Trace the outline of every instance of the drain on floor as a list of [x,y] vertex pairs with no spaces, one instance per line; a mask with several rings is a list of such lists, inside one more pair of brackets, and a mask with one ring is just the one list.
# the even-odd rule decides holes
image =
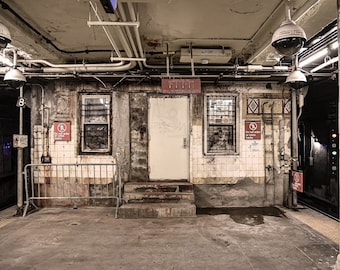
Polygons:
[[264,224],[264,219],[262,215],[230,215],[230,218],[234,220],[237,224],[238,223],[251,226],[255,226],[257,225]]

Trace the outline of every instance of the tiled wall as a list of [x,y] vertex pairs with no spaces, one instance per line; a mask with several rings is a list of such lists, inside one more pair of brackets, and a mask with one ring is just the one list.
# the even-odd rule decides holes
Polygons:
[[[79,155],[79,128],[78,124],[79,110],[79,106],[77,96],[78,92],[90,92],[99,91],[96,85],[85,86],[89,88],[85,90],[82,84],[69,84],[65,82],[60,82],[45,87],[44,88],[44,98],[45,113],[43,118],[41,112],[41,88],[33,89],[33,96],[37,97],[33,100],[33,104],[39,108],[40,110],[34,110],[32,114],[32,139],[31,162],[36,164],[41,163],[41,157],[47,154],[51,157],[52,163],[57,164],[92,163],[111,163],[116,161],[114,155]],[[54,122],[70,122],[71,128],[70,140],[55,140],[54,133]],[[45,124],[42,123],[43,119]]]
[[[228,87],[204,89],[204,93],[238,94],[238,103],[236,129],[237,150],[235,154],[219,155],[204,155],[204,132],[203,117],[204,113],[203,98],[204,94],[198,95],[192,95],[190,99],[192,104],[190,134],[190,182],[194,184],[197,191],[198,205],[205,206],[210,205],[230,205],[234,206],[245,205],[260,205],[265,201],[270,204],[274,201],[282,202],[283,186],[287,183],[290,151],[289,145],[290,133],[290,123],[288,103],[282,99],[283,95],[282,87],[274,89],[268,89],[262,84],[238,85]],[[85,92],[83,85],[70,85],[61,83],[47,92],[45,97],[52,102],[46,105],[50,108],[48,138],[50,155],[54,164],[77,163],[106,163],[115,162],[115,154],[119,153],[119,161],[125,163],[122,173],[125,182],[131,180],[131,153],[137,149],[131,149],[131,125],[129,117],[131,108],[131,95],[145,100],[143,105],[146,110],[147,93],[117,93],[112,93],[114,107],[113,120],[113,151],[111,155],[79,155],[79,129],[78,124],[79,108],[77,92]],[[255,121],[263,123],[265,117],[273,117],[274,129],[274,153],[265,158],[264,146],[271,148],[271,140],[265,140],[264,130],[262,125],[261,139],[245,140],[245,121]],[[32,112],[33,125],[32,130],[32,163],[39,163],[43,152],[44,131],[39,118],[39,111]],[[53,123],[57,121],[67,121],[71,123],[71,141],[54,141]],[[138,128],[138,139],[140,139],[140,126],[146,126],[147,119],[144,117],[132,123]],[[147,137],[143,137],[140,152],[148,154]],[[143,179],[147,180],[148,176],[147,166],[143,171]],[[268,190],[263,187],[266,178],[271,186]],[[279,160],[281,148],[284,152],[284,160]],[[98,86],[91,86],[92,88],[85,91],[98,91]],[[59,106],[63,108],[69,107],[67,111],[59,112]],[[284,127],[280,129],[279,121],[284,121]],[[289,92],[287,91],[284,98],[289,98]],[[269,164],[273,169],[265,168]],[[267,105],[272,104],[273,110]],[[215,198],[220,198],[216,204]],[[270,196],[275,193],[280,195]],[[134,106],[139,105],[138,101]],[[274,165],[272,160],[274,156]]]
[[[230,155],[204,155],[203,151],[204,135],[204,126],[203,121],[193,121],[191,136],[190,169],[190,181],[195,184],[234,184],[243,179],[250,179],[255,183],[263,183],[265,178],[269,181],[273,174],[282,175],[287,172],[286,168],[289,168],[289,158],[290,152],[289,141],[290,137],[289,118],[289,110],[286,102],[282,100],[282,89],[275,90],[271,89],[252,87],[254,88],[246,88],[239,86],[235,91],[239,92],[240,101],[236,128],[237,134],[237,153]],[[245,139],[245,120],[258,121],[261,125],[261,139]],[[247,99],[256,97],[258,105],[257,109],[253,106],[251,111],[247,106]],[[279,150],[284,150],[286,160],[280,160]],[[272,122],[266,125],[266,132],[264,126],[265,118],[271,118]],[[279,124],[282,119],[286,119],[283,129],[280,130]],[[274,149],[274,152],[269,153],[265,153],[265,149],[270,150]],[[268,137],[268,132],[273,135]],[[267,103],[274,108],[268,107]]]

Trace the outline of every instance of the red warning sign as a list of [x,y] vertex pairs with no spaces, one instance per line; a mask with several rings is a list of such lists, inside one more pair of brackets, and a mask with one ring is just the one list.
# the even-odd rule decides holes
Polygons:
[[57,141],[70,141],[71,139],[71,126],[70,122],[55,122],[54,125],[54,139]]
[[261,121],[245,121],[245,139],[248,140],[261,140]]
[[299,192],[303,192],[303,173],[299,171],[292,171],[292,189],[297,191]]

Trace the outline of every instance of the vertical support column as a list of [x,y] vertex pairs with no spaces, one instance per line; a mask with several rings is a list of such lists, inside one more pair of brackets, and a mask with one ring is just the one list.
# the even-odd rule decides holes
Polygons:
[[[339,37],[340,29],[340,0],[337,0],[337,9],[338,13],[337,18],[337,34],[338,42],[340,45],[340,35]],[[340,239],[339,241],[339,245],[338,254],[336,262],[335,270],[340,270]],[[339,137],[340,117],[339,119],[340,113],[340,97],[338,97],[338,129],[337,133]],[[339,218],[340,216],[340,190],[339,192],[340,182],[338,178],[338,193],[339,198],[338,202],[339,214]],[[340,91],[340,79],[339,72],[338,73],[338,83],[339,93]],[[338,57],[340,54],[340,48],[338,45]],[[340,168],[340,159],[338,159],[339,161],[338,168]],[[340,231],[340,222],[339,224],[339,233]],[[340,72],[339,64],[338,67],[338,72],[339,70]],[[339,154],[339,149],[338,152]]]
[[[18,146],[17,151],[17,201],[17,215],[22,215],[23,207],[23,174],[22,170],[23,166],[23,148]],[[23,106],[19,106],[19,135],[23,135]],[[19,98],[23,98],[23,86],[21,86],[20,89]]]
[[[298,166],[298,133],[297,129],[298,125],[297,120],[297,90],[292,88],[291,91],[291,107],[292,105],[291,114],[291,125],[292,141],[291,145],[292,149],[291,148],[292,154],[292,170],[297,170]],[[290,180],[290,186],[289,184],[290,192],[292,192],[292,207],[298,207],[297,206],[297,192],[294,190],[292,190],[292,184]],[[289,201],[288,203],[289,207],[291,207],[289,204],[291,203]]]

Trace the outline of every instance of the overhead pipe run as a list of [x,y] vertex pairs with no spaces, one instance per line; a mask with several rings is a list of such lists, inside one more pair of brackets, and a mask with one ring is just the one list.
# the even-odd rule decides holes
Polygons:
[[[90,20],[87,22],[89,27],[93,25],[103,26],[102,27],[109,41],[112,45],[116,54],[117,54],[118,58],[122,58],[122,56],[117,45],[114,41],[109,31],[105,26],[117,26],[117,30],[120,37],[120,41],[128,57],[126,58],[133,59],[130,61],[137,61],[140,69],[143,69],[143,65],[144,64],[140,63],[145,61],[142,47],[140,41],[137,42],[141,52],[140,57],[138,57],[136,47],[133,39],[130,32],[126,30],[126,36],[123,31],[122,27],[133,26],[135,30],[137,40],[140,39],[139,35],[138,28],[140,24],[137,20],[132,5],[129,9],[131,13],[132,22],[122,21],[124,22],[118,21],[102,21],[102,20],[98,11],[92,2],[90,1],[91,7],[96,16],[98,21],[92,21]],[[119,5],[124,18],[126,20],[125,14],[122,5]],[[113,16],[117,19],[115,15]]]
[[[94,72],[92,73],[105,72],[126,71],[135,67],[137,63],[133,61],[126,64],[122,64],[123,62],[118,63],[96,64],[53,64],[45,60],[22,60],[18,63],[27,64],[44,64],[49,67],[42,67],[38,68],[41,72],[46,73],[79,73]],[[39,77],[39,73],[37,73],[37,77]]]
[[[131,28],[130,27],[124,26],[125,31],[127,36],[128,41],[129,41],[132,48],[133,54],[134,52],[135,57],[140,57],[140,55],[138,53],[136,45],[133,37],[131,32]],[[126,15],[124,9],[124,8],[121,2],[118,3],[118,8],[117,12],[118,12],[120,18],[125,22],[127,21]]]
[[140,23],[138,22],[117,22],[105,21],[88,21],[87,23],[89,27],[94,26],[132,26],[139,27]]
[[[117,45],[112,37],[109,32],[103,24],[102,28],[106,35],[110,43],[118,57],[122,57],[122,56],[119,49]],[[89,3],[96,17],[99,22],[102,22],[101,18],[97,10],[91,1],[89,1]]]

